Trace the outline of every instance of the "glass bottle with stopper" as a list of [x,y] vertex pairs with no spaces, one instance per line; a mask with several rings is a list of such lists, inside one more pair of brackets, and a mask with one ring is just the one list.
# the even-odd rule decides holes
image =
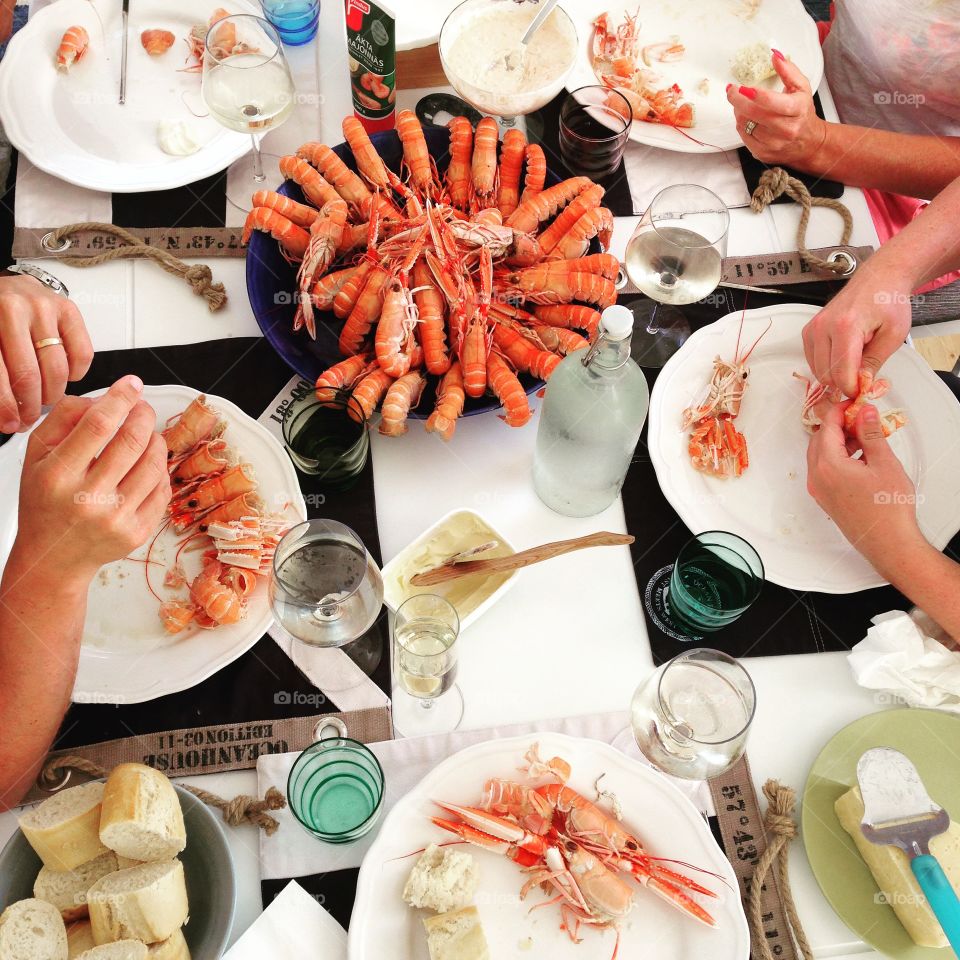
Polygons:
[[630,356],[633,315],[627,308],[615,305],[604,310],[597,340],[591,347],[568,355],[554,370],[546,390],[536,442],[533,475],[537,495],[552,509],[567,516],[588,517],[605,510],[618,496],[638,442],[649,405],[649,390],[643,373]]

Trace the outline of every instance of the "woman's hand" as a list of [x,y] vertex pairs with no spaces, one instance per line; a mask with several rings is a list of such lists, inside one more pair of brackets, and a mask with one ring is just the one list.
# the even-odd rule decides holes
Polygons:
[[[727,88],[727,99],[734,108],[738,133],[753,156],[764,163],[788,165],[800,169],[808,168],[826,138],[828,124],[816,114],[810,85],[804,74],[778,51],[772,51],[772,63],[786,89],[782,92],[730,84]],[[746,126],[752,120],[755,124],[751,133],[747,133]]]
[[[79,310],[74,303],[55,293],[33,277],[14,275],[0,278],[0,432],[9,433],[26,430],[39,418],[42,404],[53,405],[63,397],[67,382],[79,380],[89,369],[93,356],[93,349]],[[53,345],[37,350],[33,344],[39,340],[60,337],[63,345]]]
[[56,575],[89,580],[102,565],[124,557],[144,543],[160,522],[170,498],[166,445],[155,429],[156,417],[152,408],[141,400],[142,382],[136,377],[124,377],[98,399],[64,397],[30,436],[21,479],[18,536],[13,549],[21,565],[26,557],[32,566],[48,563]]
[[848,397],[855,397],[858,391],[858,374],[861,369],[876,374],[893,353],[903,345],[911,326],[910,279],[899,279],[891,269],[878,274],[868,261],[840,293],[804,327],[802,333],[805,356],[813,374],[821,383],[838,389]]
[[[849,403],[830,404],[821,412],[822,426],[812,437],[808,449],[808,491],[834,521],[851,544],[882,573],[893,551],[906,554],[908,547],[927,546],[916,519],[916,493],[913,485],[883,434],[878,413],[874,405],[864,404],[856,423],[857,442],[847,441],[843,429],[843,413]],[[856,460],[850,455],[862,448],[862,457]]]

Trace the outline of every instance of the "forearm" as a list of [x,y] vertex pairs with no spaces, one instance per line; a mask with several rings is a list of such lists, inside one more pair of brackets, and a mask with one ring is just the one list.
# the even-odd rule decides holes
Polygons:
[[15,544],[0,584],[0,677],[2,681],[0,700],[0,729],[7,731],[4,750],[0,754],[0,811],[16,804],[31,785],[49,749],[68,706],[76,672],[85,613],[88,581],[81,576],[64,581],[62,573],[39,570],[20,554]]
[[806,172],[830,178],[852,186],[871,188],[923,199],[932,199],[960,175],[960,138],[907,134],[837,123],[827,123],[822,144],[808,159],[799,161],[796,165]]
[[946,556],[921,538],[916,543],[903,548],[894,541],[888,544],[890,556],[874,558],[874,564],[878,570],[895,587],[932,618],[956,643],[960,644],[960,565]]

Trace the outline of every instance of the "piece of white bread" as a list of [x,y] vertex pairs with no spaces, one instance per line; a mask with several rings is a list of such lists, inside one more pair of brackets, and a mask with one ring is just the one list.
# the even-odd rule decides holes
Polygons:
[[430,844],[416,862],[406,882],[402,895],[405,902],[414,907],[430,909],[438,913],[443,913],[466,906],[474,899],[479,881],[476,862],[470,854]]
[[96,858],[69,871],[53,871],[46,867],[41,868],[33,887],[34,897],[51,903],[59,910],[66,923],[86,917],[88,913],[86,899],[87,890],[102,877],[118,869],[118,857],[109,850]]
[[[898,848],[888,845],[877,845],[866,839],[860,829],[865,807],[858,787],[852,787],[835,802],[835,811],[842,827],[849,833],[878,886],[913,942],[922,947],[947,947],[948,942],[940,925],[929,906],[913,874],[906,854]],[[951,884],[960,896],[960,824],[951,823],[947,831],[931,839],[930,851],[938,860]]]
[[179,799],[173,786],[165,775],[143,764],[126,763],[115,767],[107,781],[104,792],[100,822],[100,839],[108,847],[124,857],[141,861],[165,861],[174,857],[186,846],[186,833]]
[[91,926],[88,920],[82,920],[71,924],[67,927],[68,953],[68,960],[73,960],[85,951],[95,946]]
[[45,900],[25,899],[12,904],[0,914],[0,960],[68,960],[68,949],[66,929],[59,911]]
[[45,800],[35,808],[22,815],[18,820],[21,830],[46,867],[59,871],[71,870],[98,857],[108,849],[98,837],[104,784],[97,780],[64,790]]
[[145,864],[106,875],[88,890],[88,906],[94,939],[98,945],[121,939],[138,939],[148,944],[160,942],[172,936],[188,919],[188,906],[183,867],[179,860],[171,860]]
[[476,907],[470,906],[425,919],[423,923],[427,932],[430,960],[490,960],[490,955],[486,940],[481,926],[479,914]]
[[126,939],[116,941],[108,944],[96,946],[79,955],[78,960],[145,960],[148,956],[148,947],[139,940]]
[[182,931],[179,930],[166,940],[149,946],[148,953],[149,960],[191,960],[190,952]]
[[128,858],[117,854],[117,869],[121,870],[140,865],[144,861],[137,859]]

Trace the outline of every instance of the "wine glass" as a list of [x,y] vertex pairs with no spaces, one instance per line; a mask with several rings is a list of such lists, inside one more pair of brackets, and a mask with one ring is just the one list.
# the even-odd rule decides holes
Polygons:
[[[260,145],[263,134],[285,122],[294,108],[295,87],[278,33],[268,20],[249,14],[236,14],[219,19],[209,29],[206,36],[203,62],[202,89],[203,99],[213,118],[226,128],[251,135],[252,145],[251,161],[246,169],[241,169],[235,179],[236,189],[228,191],[228,199],[241,209],[250,210],[252,193],[268,180]],[[281,181],[279,169],[270,170],[270,183]]]
[[[532,130],[529,117],[556,97],[575,64],[579,45],[576,28],[570,16],[557,6],[532,39],[526,51],[519,42],[539,10],[537,3],[505,4],[491,0],[463,0],[446,18],[440,30],[438,49],[444,73],[457,94],[468,104],[485,114],[499,118],[502,131],[514,127],[523,130],[532,141],[542,129]],[[524,82],[527,57],[554,68]],[[544,56],[542,45],[553,37],[557,45]],[[488,23],[493,28],[485,37],[481,31]]]
[[721,262],[726,253],[730,214],[723,201],[707,188],[691,184],[681,184],[665,188],[654,197],[637,226],[626,248],[625,266],[628,277],[646,297],[628,305],[635,315],[631,352],[634,360],[641,366],[660,367],[674,354],[690,335],[691,329],[682,312],[674,306],[697,302],[716,290],[721,277]]
[[461,723],[464,707],[462,695],[455,683],[458,651],[456,643],[459,632],[459,619],[456,609],[444,598],[431,594],[419,594],[408,599],[396,610],[394,627],[394,665],[395,687],[393,698],[393,719],[395,729],[405,736],[412,736],[452,731]]
[[329,519],[313,519],[301,523],[289,530],[277,546],[269,586],[271,607],[280,627],[289,635],[311,646],[327,648],[348,647],[345,651],[366,673],[371,673],[380,660],[381,644],[378,631],[374,628],[383,604],[383,584],[380,572],[357,534],[344,524]]
[[637,748],[650,763],[665,773],[686,780],[705,780],[723,773],[735,764],[743,754],[756,706],[756,691],[751,677],[739,662],[722,651],[696,647],[679,655],[652,673],[637,689],[631,701],[631,725]]

